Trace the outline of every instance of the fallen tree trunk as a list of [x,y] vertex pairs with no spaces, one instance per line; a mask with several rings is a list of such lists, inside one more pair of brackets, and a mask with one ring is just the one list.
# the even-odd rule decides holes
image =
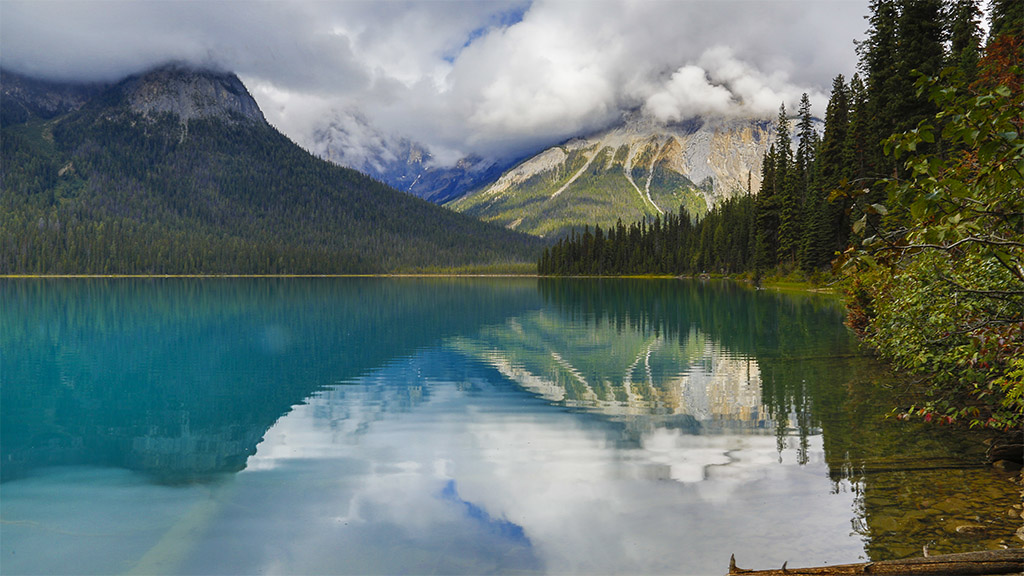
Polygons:
[[828,575],[832,576],[869,574],[878,575],[939,576],[984,576],[991,575],[1024,574],[1024,549],[999,550],[941,555],[899,560],[871,562],[820,567],[788,569],[785,563],[781,569],[771,570],[745,570],[736,567],[735,556],[730,560],[729,575],[772,576]]

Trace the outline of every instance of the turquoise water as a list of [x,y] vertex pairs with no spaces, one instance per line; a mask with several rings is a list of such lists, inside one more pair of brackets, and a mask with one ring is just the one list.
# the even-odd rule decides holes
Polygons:
[[936,552],[992,547],[1011,540],[1016,525],[1004,513],[1019,498],[1006,478],[980,466],[977,445],[935,428],[913,428],[885,420],[896,382],[860,350],[843,325],[840,305],[826,297],[780,295],[727,284],[663,280],[562,281],[526,279],[82,279],[0,281],[0,543],[3,574],[473,574],[494,573],[609,574],[723,574],[733,553],[746,568],[842,563],[911,555],[927,544]]

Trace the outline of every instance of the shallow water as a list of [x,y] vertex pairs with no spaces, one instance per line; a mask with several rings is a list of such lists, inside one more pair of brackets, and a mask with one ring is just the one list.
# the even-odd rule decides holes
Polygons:
[[731,554],[747,568],[830,564],[918,555],[924,545],[936,554],[1011,545],[1020,520],[1006,513],[1021,498],[1005,476],[982,466],[979,439],[883,419],[903,385],[861,351],[841,322],[841,307],[829,297],[778,295],[727,284],[658,280],[254,279],[154,280],[0,280],[0,407],[2,572],[6,573],[345,574],[442,573],[725,574]]

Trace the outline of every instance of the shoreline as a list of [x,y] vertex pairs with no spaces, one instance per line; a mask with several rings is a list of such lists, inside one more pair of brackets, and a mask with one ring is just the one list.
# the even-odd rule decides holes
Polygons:
[[820,287],[808,282],[786,280],[774,281],[764,281],[761,286],[755,287],[750,279],[739,277],[715,275],[647,275],[643,274],[612,276],[548,276],[536,274],[515,273],[429,272],[419,273],[404,273],[330,274],[248,274],[222,273],[184,274],[0,274],[0,280],[37,279],[220,279],[235,278],[239,279],[274,278],[525,278],[548,279],[600,279],[667,280],[674,279],[697,280],[722,280],[745,284],[760,290],[773,290],[783,292],[795,292],[825,294],[843,296],[835,287]]
[[391,273],[387,274],[14,274],[0,275],[0,279],[165,279],[186,278],[191,279],[252,278],[467,278],[471,277],[488,278],[539,278],[539,275],[509,273],[505,274],[461,273]]

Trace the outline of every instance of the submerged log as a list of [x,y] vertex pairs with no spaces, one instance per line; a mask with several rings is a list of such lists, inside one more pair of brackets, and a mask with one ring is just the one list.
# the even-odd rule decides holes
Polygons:
[[1015,463],[1019,465],[1024,465],[1024,431],[1020,430],[1016,430],[994,440],[987,450],[987,459],[989,463],[994,463],[998,461],[1003,460]]
[[833,576],[870,574],[879,575],[941,576],[984,576],[991,575],[1024,574],[1024,549],[999,550],[941,555],[907,559],[807,568],[787,568],[788,563],[776,570],[746,570],[736,567],[735,556],[730,559],[729,575],[768,576],[835,575]]

